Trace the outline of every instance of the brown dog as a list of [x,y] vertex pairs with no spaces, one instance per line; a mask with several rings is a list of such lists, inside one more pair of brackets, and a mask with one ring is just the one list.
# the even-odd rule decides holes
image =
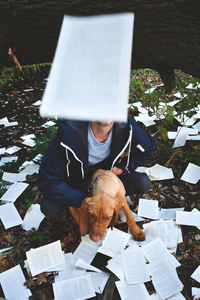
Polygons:
[[119,178],[112,172],[107,170],[103,170],[99,169],[94,174],[92,178],[92,196],[84,199],[80,209],[75,208],[71,207],[69,209],[76,222],[79,224],[80,234],[83,236],[89,233],[90,239],[96,242],[102,239],[105,233],[106,229],[109,225],[112,227],[116,224],[118,217],[119,211],[122,209],[124,212],[127,219],[127,223],[130,228],[131,232],[136,240],[144,240],[145,238],[143,231],[137,226],[127,203],[125,196],[125,189],[123,184]]

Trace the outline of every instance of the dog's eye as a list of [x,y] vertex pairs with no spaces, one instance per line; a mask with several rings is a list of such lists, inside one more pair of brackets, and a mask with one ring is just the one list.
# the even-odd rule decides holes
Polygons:
[[112,218],[110,217],[104,217],[102,218],[106,221],[108,221]]

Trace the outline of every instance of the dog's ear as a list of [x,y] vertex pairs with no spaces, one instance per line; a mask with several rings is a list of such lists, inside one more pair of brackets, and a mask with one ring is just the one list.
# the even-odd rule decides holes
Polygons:
[[81,205],[80,212],[79,221],[79,225],[80,235],[82,236],[86,236],[84,235],[88,234],[89,230],[89,219],[88,208],[89,202],[92,200],[90,199],[92,198],[88,197],[84,199]]
[[121,209],[122,205],[122,198],[118,197],[117,197],[115,201],[115,206],[113,216],[110,223],[111,229],[112,230],[114,226],[117,222],[119,213]]

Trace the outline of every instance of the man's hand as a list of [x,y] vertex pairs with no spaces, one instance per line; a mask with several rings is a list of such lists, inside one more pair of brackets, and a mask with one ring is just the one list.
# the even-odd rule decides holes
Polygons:
[[124,171],[120,168],[114,167],[113,168],[111,171],[116,175],[121,175],[123,172]]

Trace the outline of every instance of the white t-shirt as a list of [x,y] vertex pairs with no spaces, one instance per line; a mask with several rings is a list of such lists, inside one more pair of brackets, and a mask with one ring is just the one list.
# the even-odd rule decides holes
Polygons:
[[93,133],[89,122],[88,129],[88,145],[89,155],[88,157],[89,165],[93,165],[98,163],[102,161],[109,155],[111,150],[112,134],[112,128],[111,130],[108,137],[106,141],[101,143],[95,137]]

